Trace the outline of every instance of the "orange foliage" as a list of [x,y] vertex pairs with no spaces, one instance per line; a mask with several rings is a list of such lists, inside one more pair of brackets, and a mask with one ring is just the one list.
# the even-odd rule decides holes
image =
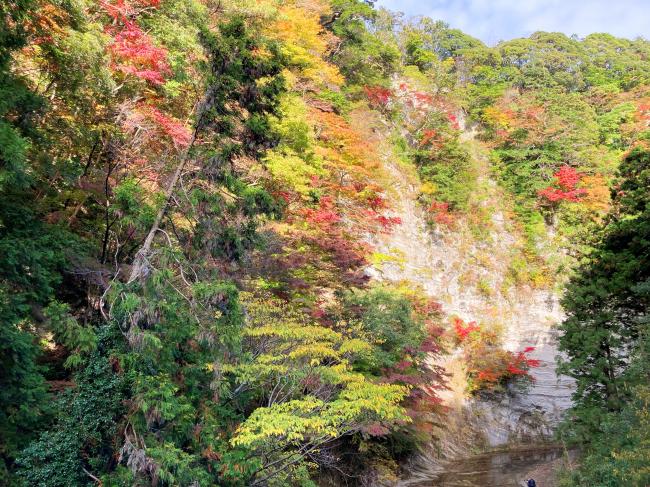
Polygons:
[[610,189],[606,179],[601,175],[596,175],[592,176],[584,176],[580,183],[581,188],[586,192],[581,201],[586,208],[592,211],[603,214],[607,212],[610,206],[611,197],[610,196]]
[[25,26],[26,31],[33,39],[32,43],[36,45],[40,44],[53,42],[53,34],[57,37],[61,37],[65,35],[65,28],[63,27],[69,20],[69,14],[59,7],[50,3],[44,3],[35,11],[34,18],[27,22]]
[[378,166],[375,157],[375,152],[368,142],[363,139],[358,131],[354,130],[344,118],[332,112],[324,112],[320,110],[312,109],[310,113],[312,119],[315,120],[320,130],[320,140],[324,145],[318,150],[324,158],[326,163],[336,168],[344,168],[348,170],[354,170],[360,173],[371,174],[370,171]]
[[455,218],[449,210],[449,203],[443,202],[433,201],[428,209],[432,216],[431,217],[434,222],[439,225],[444,225],[448,227],[452,227],[455,223]]

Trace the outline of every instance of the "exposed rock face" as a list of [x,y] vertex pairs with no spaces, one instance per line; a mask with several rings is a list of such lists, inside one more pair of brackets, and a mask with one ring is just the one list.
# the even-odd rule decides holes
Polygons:
[[[535,383],[524,393],[514,391],[498,399],[469,398],[465,392],[465,378],[460,350],[445,357],[442,364],[450,374],[450,390],[443,394],[444,401],[453,411],[447,425],[436,440],[439,459],[458,457],[481,448],[495,447],[548,437],[566,409],[570,406],[573,383],[568,377],[558,377],[556,373],[557,337],[556,324],[564,317],[556,294],[553,290],[506,285],[507,273],[513,247],[519,239],[514,224],[508,216],[503,193],[489,176],[489,164],[479,143],[473,140],[473,132],[465,135],[489,196],[480,203],[492,209],[489,237],[480,239],[473,237],[462,221],[452,230],[432,233],[427,227],[422,210],[417,201],[417,179],[409,168],[398,166],[387,148],[384,157],[384,165],[392,178],[394,215],[403,221],[390,235],[367,236],[377,252],[385,255],[381,264],[367,269],[368,274],[377,280],[394,281],[410,281],[422,287],[426,293],[439,301],[448,315],[457,316],[467,322],[476,320],[501,329],[505,349],[518,352],[526,347],[536,347],[530,356],[540,361],[540,366],[531,370]],[[429,477],[441,466],[431,455],[425,455],[413,465],[412,477],[419,478]]]

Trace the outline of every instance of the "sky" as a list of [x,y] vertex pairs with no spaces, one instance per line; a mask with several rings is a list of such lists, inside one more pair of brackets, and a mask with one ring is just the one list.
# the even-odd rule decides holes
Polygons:
[[385,7],[393,11],[403,12],[408,16],[424,15],[437,20],[444,20],[452,26],[478,38],[490,45],[495,45],[498,41],[527,36],[538,30],[564,33],[568,35],[576,34],[581,37],[594,32],[607,32],[620,37],[634,38],[638,36],[650,39],[650,0],[377,0],[376,5]]

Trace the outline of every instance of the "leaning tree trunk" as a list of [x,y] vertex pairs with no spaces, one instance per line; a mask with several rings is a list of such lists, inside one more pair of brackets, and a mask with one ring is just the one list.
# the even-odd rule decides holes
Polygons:
[[177,183],[188,160],[190,152],[194,145],[201,126],[204,111],[201,103],[199,110],[200,114],[197,118],[196,128],[195,129],[188,147],[182,153],[179,162],[172,177],[168,183],[166,188],[164,201],[142,245],[136,254],[134,260],[129,278],[127,282],[132,283],[147,274],[148,260],[153,242],[157,232],[168,209]]

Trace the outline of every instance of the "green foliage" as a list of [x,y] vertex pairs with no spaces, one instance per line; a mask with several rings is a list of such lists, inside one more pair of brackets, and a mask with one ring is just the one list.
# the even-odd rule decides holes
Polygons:
[[647,260],[650,231],[650,151],[638,146],[626,156],[620,167],[617,188],[614,198],[614,209],[594,248],[569,284],[563,303],[568,316],[563,324],[559,347],[568,355],[562,369],[577,380],[572,433],[580,439],[586,439],[600,431],[601,420],[610,413],[621,411],[629,400],[636,384],[647,382],[648,367],[647,356],[641,347],[648,322],[649,297]]
[[353,290],[344,296],[344,304],[351,312],[351,318],[358,320],[362,327],[374,344],[373,353],[355,365],[362,370],[376,374],[404,359],[406,349],[418,350],[426,331],[422,323],[417,320],[410,300],[398,290],[387,287],[376,287],[369,290]]
[[618,413],[609,414],[603,417],[600,426],[600,431],[596,436],[591,438],[591,443],[575,471],[563,473],[560,485],[566,487],[577,485],[594,485],[612,487],[624,486],[643,487],[650,482],[650,474],[648,467],[650,460],[650,422],[648,416],[650,405],[650,394],[647,387],[637,387],[632,392],[630,402]]
[[[274,139],[272,123],[280,113],[281,94],[286,90],[282,74],[283,60],[278,44],[256,35],[241,17],[236,17],[220,25],[217,32],[202,30],[202,42],[209,55],[211,66],[211,75],[207,82],[206,104],[202,109],[197,130],[210,130],[220,151],[216,155],[212,150],[204,155],[210,162],[203,170],[204,178],[214,184],[206,190],[205,185],[198,185],[192,196],[194,208],[203,208],[195,217],[198,222],[196,243],[214,256],[238,260],[256,243],[256,229],[258,225],[257,215],[276,216],[280,209],[265,188],[249,184],[233,168],[234,161],[241,156],[260,156],[262,152]],[[270,156],[276,163],[277,174],[289,177],[286,165]],[[288,147],[302,142],[296,138]],[[302,144],[306,142],[308,135],[303,133]],[[257,55],[262,51],[269,55]]]
[[56,341],[60,343],[73,352],[67,359],[65,363],[65,367],[73,367],[81,364],[81,354],[87,354],[93,351],[96,347],[97,338],[93,329],[89,327],[84,327],[79,324],[76,319],[69,314],[69,306],[59,302],[53,301],[45,308],[43,312],[45,316],[49,321],[49,325],[55,336]]
[[82,256],[82,249],[66,231],[46,225],[35,219],[35,215],[23,198],[5,193],[5,197],[0,205],[0,252],[3,256],[0,263],[0,317],[2,340],[0,355],[2,363],[0,405],[0,454],[3,462],[0,466],[0,479],[7,482],[7,467],[12,468],[15,456],[48,420],[48,398],[42,375],[43,369],[36,364],[41,351],[36,343],[37,338],[29,331],[41,316],[40,309],[51,300],[62,281],[61,273],[68,265],[67,253],[75,251]]
[[53,405],[56,421],[52,427],[40,435],[38,439],[23,451],[18,461],[20,468],[19,474],[26,484],[53,487],[89,485],[92,481],[85,471],[98,473],[104,471],[114,462],[113,451],[113,442],[120,428],[118,421],[125,411],[125,400],[128,396],[129,378],[116,368],[117,363],[112,346],[116,339],[107,326],[100,331],[100,350],[93,352],[90,358],[84,362],[84,368],[74,375],[75,386],[60,394]]
[[[243,18],[234,18],[228,22],[222,23],[217,32],[202,30],[202,42],[209,55],[212,68],[207,99],[210,103],[204,109],[198,127],[216,129],[216,134],[223,136],[235,135],[236,121],[238,117],[245,118],[245,112],[235,112],[228,109],[228,105],[234,102],[249,113],[262,115],[275,113],[279,103],[279,95],[284,91],[284,80],[282,76],[283,60],[278,44],[252,33]],[[257,56],[259,50],[268,50],[269,56]],[[236,150],[240,151],[251,146],[247,145]]]
[[418,66],[422,70],[430,69],[433,65],[435,59],[443,61],[461,54],[466,50],[484,47],[483,43],[457,29],[452,29],[443,21],[435,21],[429,18],[421,18],[417,24],[408,26],[404,33],[405,39],[404,49],[406,57],[406,64]]
[[370,29],[377,17],[370,3],[363,0],[331,0],[332,10],[334,14],[333,19],[327,19],[325,25],[339,38],[341,43],[333,56],[333,60],[351,85],[374,85],[386,79],[397,69],[400,53],[394,41],[390,37],[381,39],[372,33]]
[[416,155],[422,180],[433,185],[432,189],[429,193],[435,200],[449,203],[453,210],[468,211],[471,197],[477,190],[477,174],[467,150],[457,140],[450,140],[438,150],[428,153],[420,153]]
[[2,317],[0,329],[3,338],[0,347],[0,389],[0,436],[2,440],[0,444],[0,483],[9,484],[9,470],[17,453],[34,437],[45,422],[48,409],[47,403],[48,397],[40,368],[35,364],[39,352],[33,341],[32,335],[22,330],[16,324],[4,318],[8,315],[7,300],[3,291],[0,287],[0,313]]
[[144,190],[137,180],[129,177],[125,179],[113,188],[114,196],[114,200],[111,212],[120,218],[120,224],[129,225],[133,225],[141,229],[145,229],[151,226],[154,219],[156,210],[155,206],[146,201],[146,194]]
[[30,115],[40,108],[41,100],[28,89],[24,80],[12,73],[10,61],[12,51],[19,49],[26,43],[25,23],[34,12],[36,7],[35,2],[28,0],[21,0],[5,4],[0,7],[0,142],[0,192],[11,186],[24,186],[28,179],[26,168],[26,152],[29,146],[29,140],[25,137],[31,135],[33,129]]
[[206,251],[214,257],[224,257],[236,261],[241,259],[247,250],[251,249],[259,242],[258,235],[256,231],[260,222],[260,217],[277,217],[280,213],[280,206],[265,188],[247,184],[244,180],[227,171],[221,174],[218,181],[222,186],[208,189],[198,188],[191,193],[192,201],[201,211],[199,215],[200,219],[195,231],[197,236],[196,243],[198,251]]
[[625,145],[621,134],[620,127],[623,123],[631,120],[636,109],[633,103],[628,102],[617,106],[608,112],[603,114],[598,117],[598,122],[600,129],[600,137],[601,143],[614,148],[618,148],[622,149]]

